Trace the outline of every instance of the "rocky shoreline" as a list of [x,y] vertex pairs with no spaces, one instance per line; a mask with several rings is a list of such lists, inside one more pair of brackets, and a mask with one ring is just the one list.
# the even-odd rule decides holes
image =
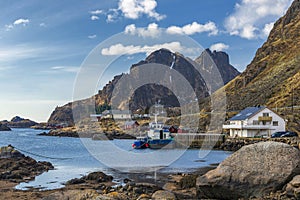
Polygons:
[[54,169],[54,168],[51,163],[47,162],[42,162],[38,161],[38,162],[30,157],[26,156],[15,149],[12,146],[8,145],[10,146],[0,148],[0,180],[9,180],[9,181],[17,183],[24,182],[32,180],[38,175],[42,174],[44,172]]
[[300,149],[300,137],[286,137],[284,138],[228,138],[219,146],[215,147],[215,149],[217,149],[227,151],[232,151],[234,152],[238,150],[244,146],[261,142],[265,142],[269,141],[278,142],[284,143],[296,148]]
[[44,136],[49,136],[64,137],[87,138],[91,138],[94,140],[104,140],[123,139],[133,139],[137,138],[133,136],[125,133],[121,133],[115,132],[110,133],[90,132],[83,132],[79,131],[79,134],[75,127],[66,127],[68,128],[56,129],[52,129],[48,132],[43,132],[37,135]]
[[[33,188],[28,191],[19,191],[14,189],[12,183],[27,181],[28,175],[18,179],[10,177],[4,178],[0,182],[0,194],[7,199],[18,199],[22,198],[33,199],[89,199],[126,200],[137,199],[141,200],[160,199],[233,199],[300,199],[300,151],[290,145],[281,142],[267,141],[244,146],[226,159],[216,167],[199,168],[196,172],[189,174],[170,174],[158,173],[155,179],[147,179],[146,177],[154,176],[150,172],[143,174],[126,173],[122,174],[123,179],[121,184],[117,184],[112,176],[104,174],[103,172],[93,172],[81,178],[76,178],[67,182],[65,188],[47,191],[41,191]],[[1,161],[17,157],[21,161],[23,158],[30,159],[11,147],[2,147]],[[52,169],[51,164],[43,162],[38,173],[32,171],[33,177],[44,171]],[[5,165],[7,169],[3,171],[18,171],[20,166],[16,167],[15,161]],[[31,161],[25,165],[29,165],[31,170],[36,169],[36,161]],[[6,173],[1,172],[2,176]]]

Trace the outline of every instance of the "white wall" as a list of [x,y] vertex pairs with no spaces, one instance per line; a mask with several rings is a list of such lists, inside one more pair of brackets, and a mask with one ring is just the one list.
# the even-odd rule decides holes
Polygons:
[[[272,117],[272,121],[269,124],[270,127],[268,135],[272,135],[270,134],[280,131],[285,131],[286,129],[286,124],[284,119],[271,110],[267,108],[263,109],[263,110],[256,114],[248,120],[248,123],[253,124],[253,121],[256,120],[261,116],[263,116],[263,113],[269,113],[269,116]],[[274,126],[273,123],[275,121],[279,122],[278,123],[278,126]],[[262,122],[260,122],[261,124],[262,126]]]

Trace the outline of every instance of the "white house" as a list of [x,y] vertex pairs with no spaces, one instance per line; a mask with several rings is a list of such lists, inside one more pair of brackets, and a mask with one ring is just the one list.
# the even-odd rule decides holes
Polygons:
[[102,115],[100,114],[91,114],[90,117],[92,122],[99,122],[101,119]]
[[273,111],[266,107],[259,106],[257,107],[249,107],[243,110],[239,113],[230,119],[227,123],[223,125],[223,129],[230,129],[230,137],[244,137],[267,136],[271,136],[272,133],[279,131],[285,131],[286,122],[283,118]]
[[104,110],[106,111],[102,112],[102,117],[105,118],[112,118],[116,120],[131,120],[132,116],[131,111],[129,110]]

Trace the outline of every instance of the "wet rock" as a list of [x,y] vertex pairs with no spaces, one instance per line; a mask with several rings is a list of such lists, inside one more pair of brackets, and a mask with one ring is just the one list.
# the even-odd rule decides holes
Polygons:
[[86,183],[97,184],[99,183],[110,182],[113,180],[113,177],[102,172],[93,172],[85,176],[84,176],[80,178],[70,179],[72,180],[67,181],[66,185],[70,185]]
[[232,199],[256,197],[260,197],[282,188],[287,183],[288,183],[293,176],[300,173],[300,151],[297,149],[286,144],[275,142],[262,142],[246,146],[245,146],[227,158],[214,170],[210,171],[204,175],[197,178],[196,186],[197,188],[197,198]]
[[73,178],[75,179],[72,179],[66,182],[68,183],[65,184],[70,185],[85,183],[86,182],[82,179],[78,178]]
[[152,195],[152,199],[155,200],[176,200],[176,196],[171,192],[163,190],[159,190],[157,191]]
[[102,172],[93,172],[89,174],[85,177],[83,178],[86,180],[90,180],[98,182],[98,183],[112,181],[113,179],[113,177]]

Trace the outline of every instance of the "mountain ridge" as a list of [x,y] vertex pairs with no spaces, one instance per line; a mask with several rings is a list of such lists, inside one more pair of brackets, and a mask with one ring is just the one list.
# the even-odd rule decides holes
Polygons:
[[[130,69],[131,73],[141,65],[155,63],[167,66],[177,71],[187,79],[194,90],[198,98],[202,99],[209,96],[209,92],[206,84],[201,75],[194,67],[190,60],[179,53],[174,53],[166,49],[160,49],[153,52],[144,60],[132,65]],[[145,110],[154,104],[157,100],[161,100],[162,103],[168,107],[174,107],[179,106],[178,101],[173,93],[168,88],[159,86],[154,84],[141,86],[136,90],[129,104],[130,109],[134,111],[139,110]],[[116,76],[107,84],[94,96],[90,99],[80,101],[73,103],[73,107],[84,101],[95,101],[96,109],[100,106],[110,104],[113,91],[117,89],[116,87],[119,80],[127,76],[126,74],[122,74]],[[229,62],[229,56],[224,52],[212,52],[208,49],[204,51],[211,55],[213,55],[212,60],[218,63],[218,69],[226,68],[221,73],[223,80],[229,81],[239,73]],[[69,103],[63,106],[58,107],[53,111],[48,121],[49,124],[66,123],[74,125],[71,115],[72,113],[72,103]],[[201,54],[195,62],[201,65],[200,58],[205,55]]]

